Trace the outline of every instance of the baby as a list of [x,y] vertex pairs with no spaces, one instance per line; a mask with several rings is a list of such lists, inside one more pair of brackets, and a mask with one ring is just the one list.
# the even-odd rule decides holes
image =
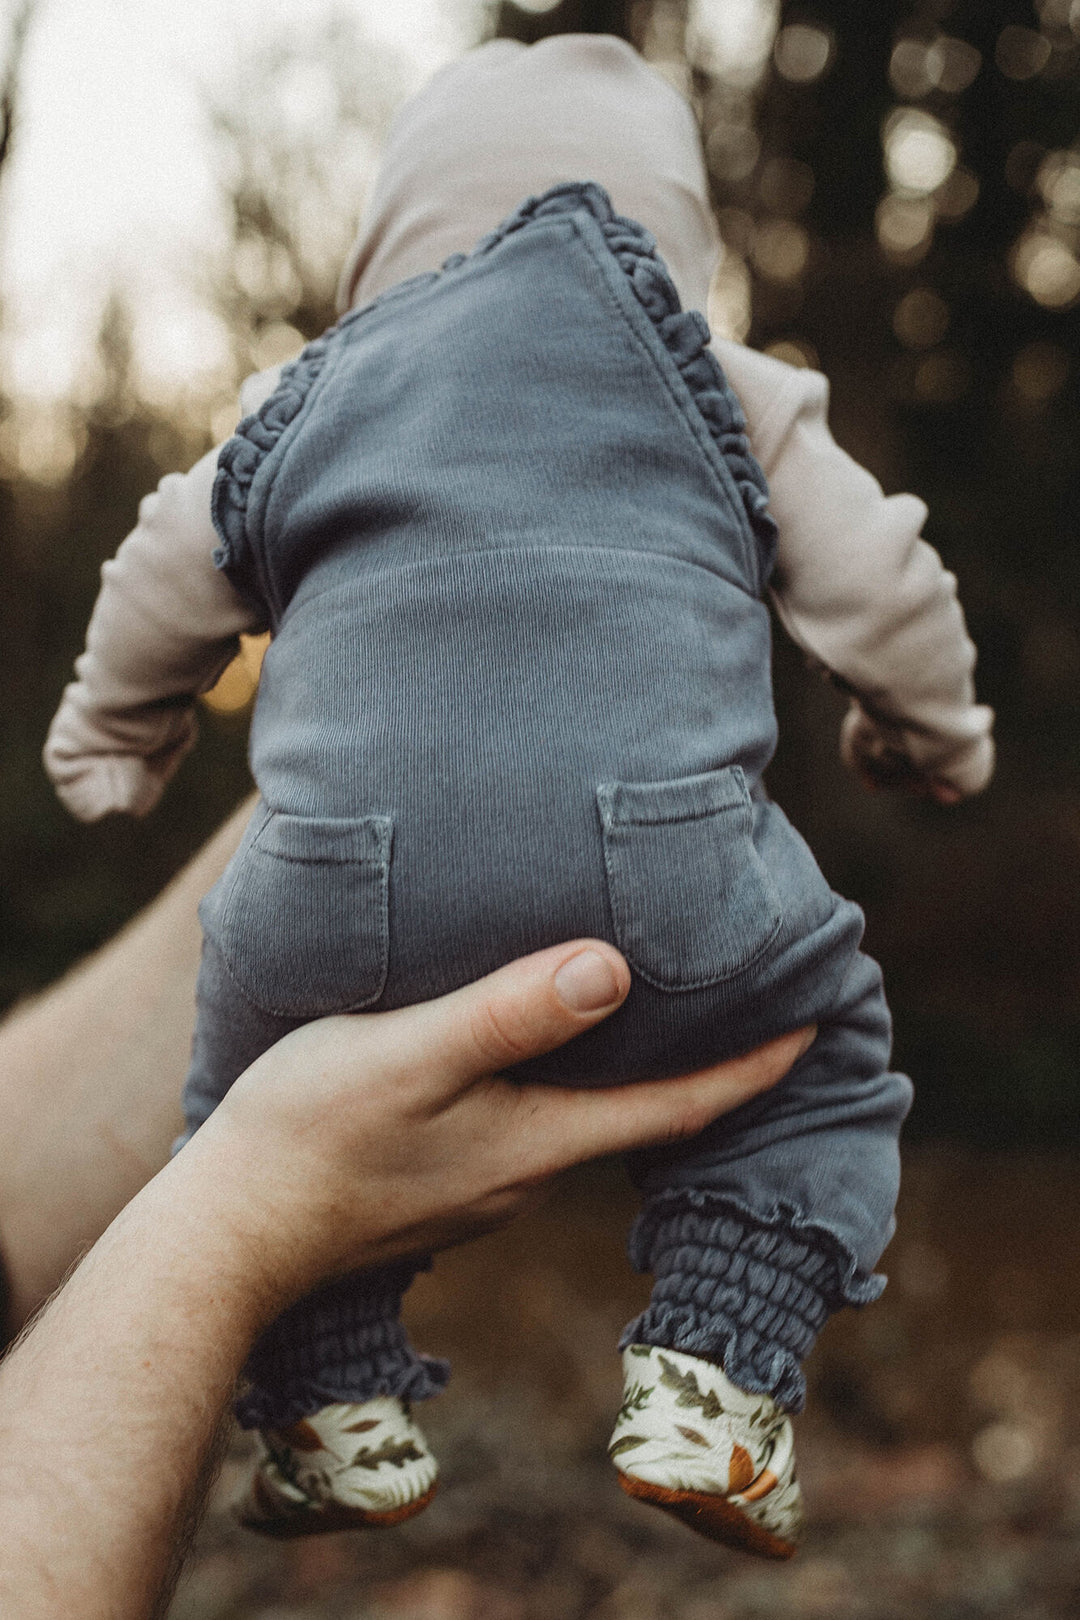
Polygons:
[[[834,892],[760,781],[775,745],[766,590],[794,640],[854,695],[840,740],[845,759],[873,782],[896,776],[947,803],[983,788],[992,770],[991,713],[973,702],[973,655],[951,577],[919,535],[925,508],[910,496],[890,498],[829,437],[824,379],[711,337],[702,314],[718,249],[694,119],[679,97],[619,40],[561,35],[532,47],[491,43],[442,73],[400,113],[341,290],[342,320],[283,370],[249,381],[238,433],[184,476],[165,478],[104,576],[87,641],[46,744],[46,765],[64,801],[82,818],[151,809],[194,737],[193,695],[211,686],[244,632],[271,629],[250,744],[261,800],[229,869],[205,899],[197,1029],[184,1101],[190,1135],[259,1052],[299,1023],[334,1011],[389,1008],[437,995],[521,954],[573,936],[610,938],[634,970],[627,1004],[597,1029],[518,1073],[559,1085],[613,1084],[700,1067],[809,1022],[819,1035],[783,1082],[688,1143],[637,1155],[631,1168],[644,1200],[629,1243],[633,1262],[656,1277],[649,1307],[624,1332],[625,1393],[610,1449],[622,1487],[718,1540],[778,1558],[794,1551],[802,1523],[789,1417],[805,1396],[801,1364],[830,1311],[878,1297],[874,1266],[891,1234],[909,1082],[888,1070],[890,1029],[878,968],[859,951],[862,914]],[[419,1259],[335,1281],[287,1312],[254,1348],[237,1413],[265,1442],[241,1515],[250,1526],[280,1536],[405,1519],[431,1500],[437,1469],[408,1404],[443,1388],[448,1367],[415,1353],[398,1314]]]

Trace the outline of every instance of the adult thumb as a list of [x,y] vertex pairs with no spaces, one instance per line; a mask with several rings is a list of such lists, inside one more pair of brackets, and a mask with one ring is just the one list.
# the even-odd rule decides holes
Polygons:
[[437,1000],[407,1009],[407,1015],[415,1021],[411,1033],[415,1067],[427,1060],[442,1089],[453,1091],[467,1081],[497,1072],[558,1047],[611,1014],[624,1001],[630,987],[630,972],[624,959],[614,947],[597,940],[579,940],[548,948],[518,960]]

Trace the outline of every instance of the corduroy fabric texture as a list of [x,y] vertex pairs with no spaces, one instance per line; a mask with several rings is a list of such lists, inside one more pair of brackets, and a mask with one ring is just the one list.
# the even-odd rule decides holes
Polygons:
[[[252,726],[252,766],[263,797],[231,864],[200,907],[206,940],[186,1112],[194,1129],[259,1049],[298,1023],[334,1010],[393,1008],[442,994],[516,957],[572,937],[606,937],[625,952],[634,979],[620,1011],[564,1048],[516,1067],[517,1078],[571,1085],[619,1083],[701,1067],[801,1024],[818,1023],[820,1038],[779,1087],[674,1152],[639,1156],[643,1192],[720,1196],[758,1223],[828,1229],[851,1271],[868,1276],[891,1231],[899,1128],[910,1088],[888,1070],[889,1022],[876,966],[859,953],[862,914],[830,889],[808,849],[760,785],[776,739],[765,588],[776,538],[738,405],[711,353],[702,317],[684,310],[650,237],[587,181],[530,200],[470,254],[389,291],[311,346],[222,453],[214,502],[222,565],[274,625]],[[402,1348],[393,1296],[358,1277],[355,1302],[308,1323],[302,1304],[271,1332],[260,1364],[261,1422],[278,1411],[272,1386],[304,1371],[283,1409],[332,1389],[336,1400],[363,1400],[397,1377],[433,1387]],[[785,1353],[793,1331],[777,1320],[772,1354]]]
[[605,246],[625,274],[627,282],[669,354],[735,482],[752,541],[748,586],[757,592],[764,588],[775,559],[776,527],[768,509],[766,480],[750,448],[743,411],[711,349],[708,323],[700,312],[682,310],[675,285],[657,252],[655,239],[640,224],[616,214],[604,189],[591,182],[567,182],[525,202],[470,253],[449,257],[440,271],[423,274],[388,291],[363,308],[349,313],[334,327],[308,345],[283,372],[277,388],[254,414],[244,419],[221,451],[213,498],[214,523],[223,541],[214,560],[241,592],[269,609],[275,623],[288,601],[261,537],[263,514],[276,467],[269,468],[257,499],[252,483],[302,409],[347,327],[366,319],[387,302],[430,287],[474,261],[482,260],[516,233],[538,221],[588,216],[598,227]]

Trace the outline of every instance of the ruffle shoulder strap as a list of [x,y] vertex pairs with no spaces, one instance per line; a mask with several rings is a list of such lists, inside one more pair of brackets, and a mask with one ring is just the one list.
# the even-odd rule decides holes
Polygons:
[[750,447],[742,408],[710,346],[709,325],[699,312],[682,310],[675,284],[658,253],[654,237],[638,223],[616,213],[605,190],[594,182],[567,182],[523,203],[469,254],[452,255],[438,272],[423,274],[390,289],[361,310],[353,311],[313,342],[282,373],[279,385],[257,412],[245,418],[221,451],[212,499],[212,514],[221,542],[213,559],[246,594],[259,594],[258,555],[248,536],[248,513],[252,483],[257,470],[295,418],[323,368],[335,335],[345,326],[417,285],[434,282],[472,258],[488,254],[509,236],[538,220],[587,210],[598,225],[609,248],[626,275],[635,296],[672,357],[734,479],[762,561],[761,578],[767,578],[775,556],[776,526],[769,511],[766,479]]
[[586,209],[598,224],[611,251],[625,273],[635,295],[665,345],[695,401],[713,439],[731,471],[762,558],[762,579],[767,578],[774,562],[777,532],[769,507],[766,478],[749,444],[745,417],[739,401],[709,345],[712,337],[703,314],[683,310],[671,275],[658,252],[655,238],[639,223],[616,213],[607,192],[595,182],[567,182],[525,202],[475,249],[479,255],[533,220]]

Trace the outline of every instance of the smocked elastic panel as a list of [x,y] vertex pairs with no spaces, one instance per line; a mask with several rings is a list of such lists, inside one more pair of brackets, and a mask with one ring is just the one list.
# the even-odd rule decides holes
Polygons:
[[678,1350],[721,1364],[732,1382],[746,1391],[768,1393],[788,1410],[801,1410],[805,1400],[805,1380],[800,1364],[809,1352],[828,1316],[845,1304],[866,1304],[880,1296],[886,1282],[882,1276],[857,1276],[854,1259],[823,1229],[757,1222],[720,1201],[698,1194],[691,1205],[684,1194],[678,1203],[672,1195],[644,1208],[630,1236],[630,1257],[637,1269],[655,1274],[650,1306],[626,1328],[619,1346],[640,1343]]
[[418,1401],[440,1393],[449,1379],[449,1363],[416,1353],[399,1319],[402,1296],[416,1273],[411,1263],[338,1280],[306,1297],[280,1316],[257,1342],[244,1371],[250,1385],[235,1406],[242,1427],[283,1428],[329,1404],[364,1401],[380,1394]]

